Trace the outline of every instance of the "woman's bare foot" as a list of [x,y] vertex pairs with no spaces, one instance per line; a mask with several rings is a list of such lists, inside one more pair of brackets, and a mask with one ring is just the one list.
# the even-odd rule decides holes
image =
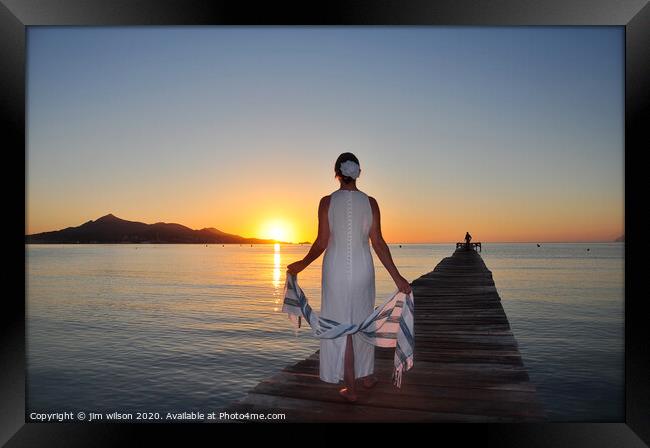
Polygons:
[[362,381],[363,386],[368,389],[373,388],[378,382],[378,378],[374,375],[369,375],[371,376],[364,377]]
[[356,402],[358,397],[354,391],[350,391],[350,389],[346,387],[339,390],[339,394],[349,402]]

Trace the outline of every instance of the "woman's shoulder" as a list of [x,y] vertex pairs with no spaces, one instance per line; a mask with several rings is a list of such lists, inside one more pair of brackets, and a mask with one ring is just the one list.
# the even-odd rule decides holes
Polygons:
[[371,196],[367,195],[369,203],[371,207],[371,209],[376,210],[379,208],[378,204],[375,198]]
[[319,205],[320,207],[327,206],[329,205],[332,195],[332,194],[324,196],[320,199]]

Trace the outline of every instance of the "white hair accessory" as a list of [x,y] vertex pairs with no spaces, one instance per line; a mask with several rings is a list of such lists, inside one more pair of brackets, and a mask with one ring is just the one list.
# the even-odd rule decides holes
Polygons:
[[340,170],[343,175],[355,179],[360,175],[360,169],[359,164],[351,160],[343,162],[340,166]]

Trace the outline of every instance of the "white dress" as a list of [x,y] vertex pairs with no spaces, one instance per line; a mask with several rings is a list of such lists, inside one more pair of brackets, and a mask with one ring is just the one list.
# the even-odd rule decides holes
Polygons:
[[[359,324],[373,312],[375,300],[375,275],[373,259],[370,251],[369,234],[373,216],[368,196],[363,192],[356,190],[337,190],[331,194],[328,215],[330,234],[322,265],[321,317],[328,318],[341,323]],[[337,383],[343,379],[344,371],[344,358],[347,336],[334,339],[320,339],[320,379],[329,383]],[[374,361],[375,347],[361,339],[358,334],[353,334],[354,362],[355,378],[367,376],[374,372]]]

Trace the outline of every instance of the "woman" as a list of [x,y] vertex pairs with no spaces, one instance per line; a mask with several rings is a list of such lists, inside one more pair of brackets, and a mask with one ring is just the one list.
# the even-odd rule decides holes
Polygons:
[[[412,291],[409,282],[401,276],[392,259],[389,248],[381,234],[379,207],[375,199],[357,189],[356,180],[361,171],[357,157],[348,152],[340,155],[335,164],[335,177],[340,181],[340,188],[320,200],[318,212],[319,221],[318,236],[307,255],[303,259],[288,265],[287,270],[294,275],[302,271],[325,251],[322,267],[321,317],[344,323],[358,324],[373,312],[375,299],[375,276],[373,259],[369,247],[369,239],[378,257],[393,279],[399,291],[407,294]],[[357,399],[355,380],[360,377],[364,387],[371,388],[378,382],[374,372],[374,346],[366,342],[357,333],[334,339],[320,339],[320,379],[329,383],[338,383],[343,379],[345,387],[338,392],[351,403]]]

